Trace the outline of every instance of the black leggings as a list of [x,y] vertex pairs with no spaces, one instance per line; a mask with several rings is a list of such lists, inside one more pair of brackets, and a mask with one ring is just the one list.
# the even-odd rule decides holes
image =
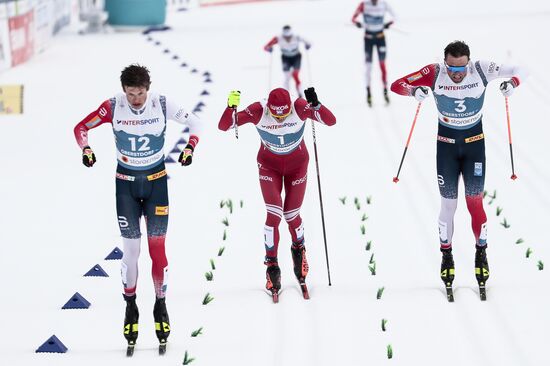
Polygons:
[[119,165],[117,168],[116,189],[116,199],[118,222],[122,237],[130,239],[141,238],[140,223],[140,219],[143,214],[146,219],[147,233],[149,237],[154,236],[159,236],[164,237],[167,231],[168,217],[168,205],[167,176],[165,175],[155,179],[154,174],[164,171],[164,162],[153,168],[145,171],[130,170]]

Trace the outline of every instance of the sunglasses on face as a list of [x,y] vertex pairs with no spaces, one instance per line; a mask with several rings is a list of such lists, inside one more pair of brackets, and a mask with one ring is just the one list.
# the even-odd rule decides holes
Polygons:
[[465,72],[468,65],[458,66],[449,66],[446,62],[445,64],[446,68],[451,72],[453,73],[458,72]]

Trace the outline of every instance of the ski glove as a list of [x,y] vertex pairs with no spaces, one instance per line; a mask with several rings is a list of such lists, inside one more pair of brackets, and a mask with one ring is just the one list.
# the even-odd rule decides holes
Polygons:
[[89,146],[85,146],[83,149],[82,154],[82,158],[83,164],[87,167],[91,167],[95,164],[96,160],[96,159],[95,155],[93,151]]
[[413,89],[413,95],[417,101],[421,103],[422,102],[429,96],[428,90],[430,90],[426,87],[422,86],[419,86]]
[[305,47],[305,49],[308,50],[311,48],[311,44],[307,44],[306,42]]
[[228,107],[231,108],[237,108],[240,103],[240,91],[236,91],[234,90],[230,92],[228,98]]
[[362,28],[362,26],[361,22],[357,21],[354,22],[354,23],[357,28]]
[[311,104],[313,107],[317,107],[319,105],[319,101],[316,93],[314,87],[311,87],[306,89],[305,88],[304,92],[307,102]]
[[515,86],[515,85],[512,79],[505,81],[503,81],[500,85],[500,90],[504,97],[509,97],[513,94]]
[[389,23],[384,24],[384,29],[388,29],[394,22],[392,21],[387,22]]
[[192,162],[193,153],[194,149],[192,145],[188,144],[187,144],[183,151],[181,153],[178,160],[181,164],[183,166],[187,166],[191,164]]

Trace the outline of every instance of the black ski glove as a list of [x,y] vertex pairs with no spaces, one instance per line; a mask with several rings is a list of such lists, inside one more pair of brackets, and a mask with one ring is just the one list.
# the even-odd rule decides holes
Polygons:
[[193,153],[194,149],[192,145],[188,144],[187,144],[183,151],[181,153],[178,160],[182,165],[183,166],[187,166],[191,164],[192,162]]
[[307,102],[311,104],[313,107],[317,107],[319,105],[319,101],[316,93],[314,87],[311,87],[306,89],[305,88],[304,92]]
[[96,159],[95,155],[93,151],[89,146],[85,146],[83,149],[82,154],[82,158],[83,164],[87,167],[91,167],[95,164],[96,160]]

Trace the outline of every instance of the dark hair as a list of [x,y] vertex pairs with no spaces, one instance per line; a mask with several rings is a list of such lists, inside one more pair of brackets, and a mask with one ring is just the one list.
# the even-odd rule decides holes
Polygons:
[[444,57],[446,60],[447,55],[450,55],[454,57],[458,57],[467,56],[469,60],[470,58],[470,51],[469,47],[465,42],[461,41],[453,41],[445,47],[444,53]]
[[291,28],[291,26],[289,25],[285,25],[284,27],[283,25],[283,30],[290,30]]
[[126,67],[121,73],[120,80],[123,88],[126,87],[144,87],[148,90],[151,83],[150,79],[149,70],[144,66],[137,64],[133,64]]

